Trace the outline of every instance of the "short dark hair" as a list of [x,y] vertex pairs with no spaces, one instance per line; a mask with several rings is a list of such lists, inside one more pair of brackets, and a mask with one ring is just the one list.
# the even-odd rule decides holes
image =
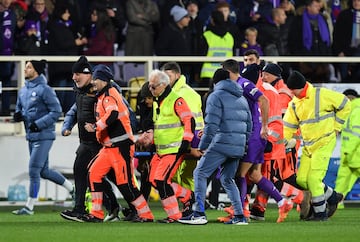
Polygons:
[[176,62],[169,62],[165,63],[163,66],[162,64],[161,70],[164,71],[170,70],[175,72],[176,73],[180,73],[181,75],[181,70],[180,65]]
[[229,59],[225,60],[222,64],[222,66],[224,69],[233,73],[240,73],[240,67],[238,61],[237,61],[233,59]]
[[257,50],[253,49],[250,49],[244,52],[244,56],[255,55],[258,60],[260,58],[260,56]]

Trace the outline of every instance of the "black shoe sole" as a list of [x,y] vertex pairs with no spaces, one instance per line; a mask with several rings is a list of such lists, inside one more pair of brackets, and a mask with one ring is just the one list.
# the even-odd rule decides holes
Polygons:
[[79,218],[80,217],[65,215],[67,214],[60,213],[60,216],[67,220],[78,222],[85,222]]

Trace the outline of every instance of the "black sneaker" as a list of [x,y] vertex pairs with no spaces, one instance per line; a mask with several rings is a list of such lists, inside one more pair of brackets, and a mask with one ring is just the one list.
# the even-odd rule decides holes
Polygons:
[[189,200],[184,203],[183,202],[182,217],[186,217],[193,213],[192,207],[194,202],[194,198],[193,194],[192,194]]
[[264,212],[254,207],[251,208],[250,217],[251,219],[261,221],[265,221]]
[[178,221],[176,220],[168,217],[166,218],[157,220],[158,223],[166,223],[167,224],[171,223],[175,223]]
[[78,222],[82,222],[84,221],[80,218],[84,215],[84,213],[80,213],[76,211],[72,210],[65,210],[61,212],[60,215],[62,217],[65,219]]
[[118,207],[112,210],[112,211],[108,213],[104,219],[104,222],[111,222],[120,221],[120,218],[118,214],[119,214],[119,210],[120,208]]
[[123,215],[126,216],[122,219],[125,221],[132,221],[136,219],[137,217],[137,212],[130,209],[126,209],[125,213],[123,208],[122,212],[123,210]]
[[132,221],[132,222],[141,223],[154,222],[154,219],[142,218],[136,215]]
[[333,216],[337,209],[339,202],[341,202],[343,198],[343,195],[340,193],[336,193],[336,199],[335,203],[332,204],[328,203],[327,210],[327,217],[329,217],[329,219],[332,215]]
[[81,218],[82,221],[85,222],[98,223],[102,223],[103,221],[103,219],[98,218],[91,214],[84,214]]

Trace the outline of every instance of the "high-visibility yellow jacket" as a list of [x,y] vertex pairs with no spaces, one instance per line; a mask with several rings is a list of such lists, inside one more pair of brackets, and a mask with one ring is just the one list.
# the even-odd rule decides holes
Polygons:
[[301,98],[294,97],[290,103],[284,117],[284,138],[287,140],[291,139],[297,128],[300,128],[303,140],[304,149],[310,154],[314,152],[318,148],[328,143],[333,139],[336,138],[336,131],[341,131],[343,125],[351,110],[351,104],[347,97],[341,93],[324,88],[316,88],[307,82],[308,86],[305,97]]
[[[233,54],[234,39],[232,35],[228,32],[223,36],[216,35],[216,34],[209,30],[204,32],[204,36],[206,40],[208,45],[208,49],[207,56],[212,57],[221,56],[225,58],[223,59],[227,59],[224,57],[231,57]],[[219,63],[215,63],[205,62],[202,67],[200,77],[203,78],[212,78],[215,71],[219,68],[221,68],[221,64]]]
[[186,79],[184,75],[181,75],[179,79],[177,80],[172,88],[172,90],[176,93],[181,97],[184,98],[190,109],[192,113],[196,123],[195,130],[202,130],[204,127],[204,122],[202,110],[202,105],[201,96],[192,88],[188,85],[186,83]]
[[346,155],[346,160],[348,167],[360,167],[360,159],[359,161],[360,153],[360,98],[356,98],[351,101],[352,110],[348,118],[345,123],[342,133],[341,138],[341,151],[342,155]]

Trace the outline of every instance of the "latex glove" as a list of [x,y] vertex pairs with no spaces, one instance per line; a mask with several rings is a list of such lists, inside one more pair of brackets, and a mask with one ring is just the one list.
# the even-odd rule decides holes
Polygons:
[[190,142],[186,140],[182,140],[181,146],[180,147],[178,151],[178,155],[187,154],[185,153],[190,153]]
[[17,111],[19,112],[14,113],[13,118],[14,122],[19,122],[23,121],[23,117],[21,111]]
[[40,130],[36,124],[35,122],[34,122],[30,124],[29,128],[31,132],[40,132]]
[[293,138],[289,140],[286,144],[285,148],[288,149],[294,148],[296,145],[296,139]]

